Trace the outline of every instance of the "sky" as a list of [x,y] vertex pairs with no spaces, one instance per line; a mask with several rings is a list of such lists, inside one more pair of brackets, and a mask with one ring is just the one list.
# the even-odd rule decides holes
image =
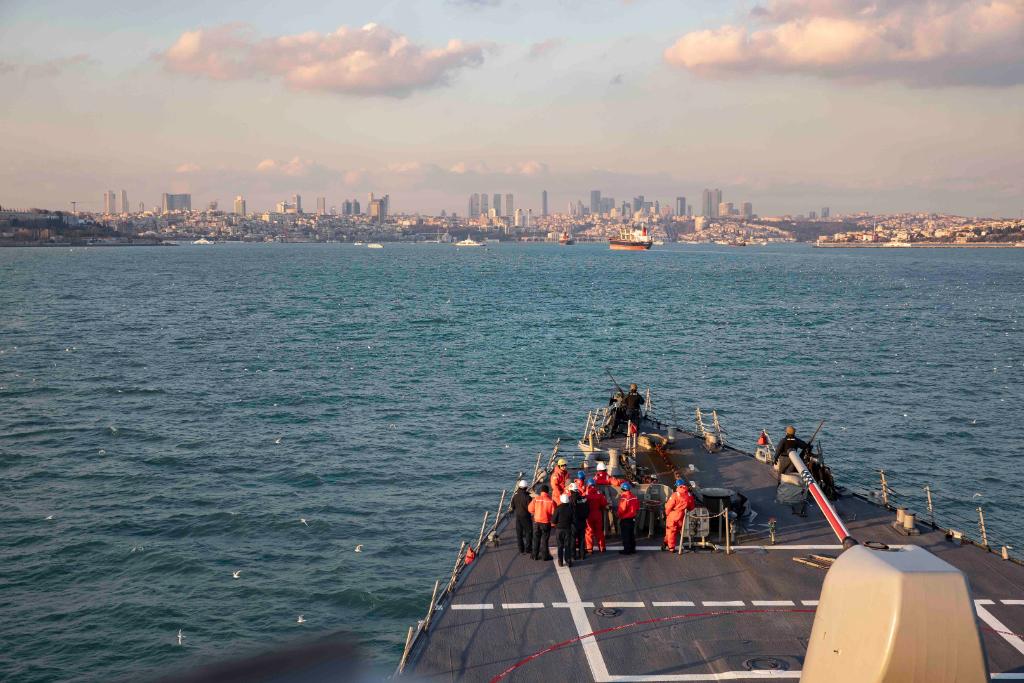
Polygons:
[[799,214],[829,206],[834,213],[929,211],[975,216],[1020,217],[1024,208],[1024,0],[385,0],[368,2],[292,0],[288,3],[104,0],[0,1],[0,206],[100,211],[105,190],[126,191],[131,205],[157,206],[163,192],[191,192],[195,207],[244,195],[250,210],[266,209],[298,192],[308,208],[322,195],[330,206],[371,193],[390,194],[393,211],[465,214],[470,193],[515,193],[517,207],[539,211],[543,189],[554,212],[596,189],[620,203],[636,195],[671,203],[681,195],[699,209],[702,188],[722,188],[724,201],[751,202],[759,215]]

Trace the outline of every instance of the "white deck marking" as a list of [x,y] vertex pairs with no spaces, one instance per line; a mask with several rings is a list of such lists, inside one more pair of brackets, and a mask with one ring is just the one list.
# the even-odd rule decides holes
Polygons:
[[990,675],[991,679],[996,680],[1024,680],[1024,673],[992,673]]
[[449,607],[454,610],[484,610],[493,609],[493,604],[489,603],[479,603],[475,604],[453,604]]
[[1011,629],[1006,626],[987,610],[984,606],[994,604],[994,600],[974,600],[975,608],[978,615],[988,626],[994,630],[999,632],[998,634],[1020,653],[1024,655],[1024,641],[1018,636],[1013,634]]
[[801,604],[807,606],[815,606],[819,605],[819,601],[817,600],[803,600],[802,599]]
[[1002,604],[1007,605],[1024,605],[1024,600],[1008,599],[1001,600]]
[[586,601],[578,601],[574,602],[553,602],[551,606],[557,608],[569,608],[571,609],[576,607],[587,608],[591,608],[595,607],[595,603]]
[[764,607],[787,606],[795,606],[794,602],[790,600],[752,600],[751,604],[756,607]]
[[566,598],[570,613],[579,636],[587,636],[581,638],[580,642],[593,677],[595,681],[609,681],[608,670],[595,637],[589,635],[592,631],[587,614],[582,605],[580,596],[569,569],[565,567],[555,566],[556,572]]
[[703,601],[702,604],[706,607],[742,607],[745,605],[744,601]]
[[770,679],[800,679],[801,671],[785,671],[766,670],[762,671],[730,671],[702,674],[635,675],[612,675],[602,683],[629,683],[654,682],[699,681],[759,680]]
[[651,603],[653,607],[694,607],[695,603],[691,601],[667,601],[665,602],[653,602]]
[[507,609],[536,609],[545,607],[545,603],[502,603],[502,608]]
[[606,608],[641,608],[645,606],[645,602],[609,602],[607,601],[602,603],[602,606]]

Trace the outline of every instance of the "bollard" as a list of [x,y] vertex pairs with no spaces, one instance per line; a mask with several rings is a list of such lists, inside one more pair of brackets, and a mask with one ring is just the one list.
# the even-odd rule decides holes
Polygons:
[[440,579],[436,580],[426,618],[423,625],[423,630],[427,631],[430,625],[436,604],[436,600],[440,582]]
[[1001,549],[1001,555],[1003,560],[1009,560],[1009,557],[1008,546],[1003,545]]
[[896,508],[896,522],[901,525],[905,524],[904,523],[904,519],[907,513],[907,509],[902,506]]

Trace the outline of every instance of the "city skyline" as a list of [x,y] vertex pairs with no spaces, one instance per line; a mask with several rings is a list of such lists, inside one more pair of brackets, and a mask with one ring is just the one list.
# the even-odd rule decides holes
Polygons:
[[[543,190],[551,208],[586,199],[595,187],[616,199],[642,193],[665,203],[712,187],[766,215],[807,213],[810,207],[830,206],[834,213],[924,211],[984,216],[1019,216],[1024,205],[1024,129],[1019,124],[1024,95],[1024,5],[1014,0],[928,0],[879,4],[858,0],[772,0],[764,4],[595,1],[591,4],[450,0],[380,4],[301,2],[290,8],[252,9],[231,1],[212,8],[187,0],[174,9],[89,6],[60,1],[46,8],[16,0],[0,9],[0,84],[7,94],[0,148],[0,205],[100,212],[112,187],[151,208],[166,194],[191,194],[198,207],[244,195],[251,208],[269,208],[291,194],[328,198],[328,206],[379,188],[397,198],[392,212],[464,213],[466,195],[485,186],[517,195],[516,204],[541,216]],[[334,56],[367,54],[366,70],[355,72]]]

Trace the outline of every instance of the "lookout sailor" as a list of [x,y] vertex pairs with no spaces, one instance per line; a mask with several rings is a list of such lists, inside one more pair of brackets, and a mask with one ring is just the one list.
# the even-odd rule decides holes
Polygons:
[[520,480],[517,487],[517,491],[513,496],[511,502],[511,508],[515,516],[516,535],[520,554],[532,553],[533,539],[533,521],[529,509],[532,498],[529,491],[527,480]]
[[638,384],[632,383],[629,390],[623,399],[623,404],[626,418],[635,425],[639,425],[641,417],[641,407],[645,402],[644,397],[638,393]]
[[773,460],[773,464],[778,464],[781,459],[782,463],[779,467],[781,472],[785,472],[793,468],[788,459],[788,454],[791,450],[795,450],[802,455],[808,447],[808,444],[796,436],[796,432],[794,427],[791,425],[786,427],[785,436],[781,439],[776,448]]

